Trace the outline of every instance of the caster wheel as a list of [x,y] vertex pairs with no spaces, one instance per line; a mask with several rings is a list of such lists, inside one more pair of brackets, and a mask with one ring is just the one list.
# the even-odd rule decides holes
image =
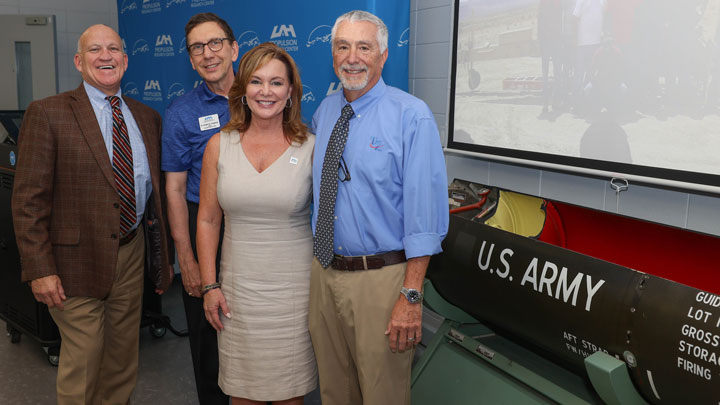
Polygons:
[[21,332],[9,326],[8,327],[7,329],[11,339],[11,343],[15,344],[20,343],[21,339]]
[[159,326],[153,325],[152,324],[149,328],[150,335],[154,338],[161,338],[166,335],[167,329],[167,328]]
[[44,348],[46,352],[48,361],[52,366],[56,366],[56,368],[59,364],[60,352],[60,346],[49,346]]

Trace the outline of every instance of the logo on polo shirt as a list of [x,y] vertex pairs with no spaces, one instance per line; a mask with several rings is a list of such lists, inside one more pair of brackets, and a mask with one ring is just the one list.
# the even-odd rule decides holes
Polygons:
[[341,82],[330,82],[326,95],[330,95],[342,89],[342,86]]
[[385,146],[382,140],[379,138],[372,136],[370,144],[370,148],[375,151],[381,151],[384,146]]
[[309,86],[303,85],[303,94],[301,100],[303,102],[312,102],[316,101],[316,99],[313,93],[313,90]]
[[139,96],[139,90],[136,83],[134,82],[127,82],[124,87],[123,90],[123,95],[135,96],[135,97]]
[[174,48],[171,36],[168,34],[162,34],[157,36],[156,40],[154,56],[157,57],[171,57],[175,55]]
[[316,44],[329,43],[331,40],[331,27],[327,25],[319,25],[313,29],[309,35],[307,40],[306,47],[310,47]]
[[261,43],[258,34],[253,31],[244,31],[237,39],[238,45],[240,49],[246,47],[251,48]]
[[145,40],[141,38],[141,39],[136,40],[133,46],[132,55],[135,55],[139,53],[148,53],[150,49],[149,50],[149,45],[146,40]]
[[146,80],[144,88],[143,99],[145,101],[162,101],[162,91],[158,80],[152,80]]
[[408,45],[409,41],[409,28],[406,28],[401,34],[397,43],[397,47],[402,47]]
[[[291,24],[287,25],[283,24],[274,26],[271,34],[270,41],[283,48],[288,52],[298,51],[298,43],[296,37],[294,26]],[[284,38],[286,39],[279,39]]]
[[181,96],[185,94],[185,90],[181,83],[177,82],[171,85],[168,91],[167,97],[167,100],[171,100],[173,98]]
[[137,10],[137,5],[136,0],[123,0],[120,7],[120,14],[123,14],[129,11]]
[[160,1],[158,0],[143,0],[143,3],[141,13],[144,14],[154,13],[162,11],[162,5]]

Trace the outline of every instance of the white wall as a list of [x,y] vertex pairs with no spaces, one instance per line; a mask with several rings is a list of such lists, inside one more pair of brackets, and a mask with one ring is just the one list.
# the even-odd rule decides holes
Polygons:
[[[426,101],[435,115],[442,136],[446,139],[448,127],[447,115],[449,95],[453,24],[453,0],[411,0],[410,77],[409,87],[411,92]],[[449,179],[460,178],[486,184],[611,212],[616,212],[617,203],[615,192],[609,188],[609,179],[596,179],[576,175],[498,163],[482,159],[446,154]],[[620,195],[619,206],[620,214],[720,236],[720,197],[701,195],[631,184],[629,189]]]
[[60,92],[76,88],[81,83],[81,77],[74,67],[73,58],[77,48],[77,41],[80,35],[88,26],[99,23],[118,29],[117,6],[116,0],[0,0],[0,14],[47,15],[52,15],[56,16],[58,60],[58,86]]

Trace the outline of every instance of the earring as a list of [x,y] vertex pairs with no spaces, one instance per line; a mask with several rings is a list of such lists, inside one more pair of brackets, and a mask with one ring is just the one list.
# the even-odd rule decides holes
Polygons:
[[292,106],[292,98],[288,97],[290,98],[287,99],[286,106],[285,108],[291,108]]
[[244,94],[241,98],[241,102],[243,105],[247,105],[247,100],[245,95]]

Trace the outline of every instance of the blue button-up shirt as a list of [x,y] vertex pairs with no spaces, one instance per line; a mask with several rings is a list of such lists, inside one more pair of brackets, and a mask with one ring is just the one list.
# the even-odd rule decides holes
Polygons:
[[[339,182],[335,211],[334,253],[348,256],[368,255],[404,249],[408,258],[430,255],[441,252],[441,243],[447,233],[449,220],[447,196],[447,175],[440,137],[432,113],[423,101],[401,90],[388,86],[381,79],[370,91],[351,103],[355,114],[349,122],[349,134],[343,157],[350,173],[350,181]],[[313,117],[312,128],[316,135],[313,169],[314,211],[312,226],[315,231],[319,203],[321,170],[329,138],[335,124],[347,102],[341,90],[324,99]]]
[[[120,106],[127,129],[132,149],[137,218],[133,228],[137,227],[144,213],[146,203],[152,190],[150,170],[143,138],[138,126],[128,106],[122,98],[121,89],[114,95],[121,99]],[[84,87],[89,98],[102,134],[109,157],[112,163],[113,150],[112,108],[104,93],[84,81]]]
[[[161,167],[163,171],[172,172],[187,172],[187,181],[186,196],[187,200],[199,203],[199,189],[203,154],[208,141],[211,137],[227,124],[230,116],[227,98],[211,91],[204,82],[190,92],[175,99],[166,109],[163,122],[162,143],[162,160]],[[204,119],[202,128],[199,119]],[[217,113],[217,125],[214,117]]]

